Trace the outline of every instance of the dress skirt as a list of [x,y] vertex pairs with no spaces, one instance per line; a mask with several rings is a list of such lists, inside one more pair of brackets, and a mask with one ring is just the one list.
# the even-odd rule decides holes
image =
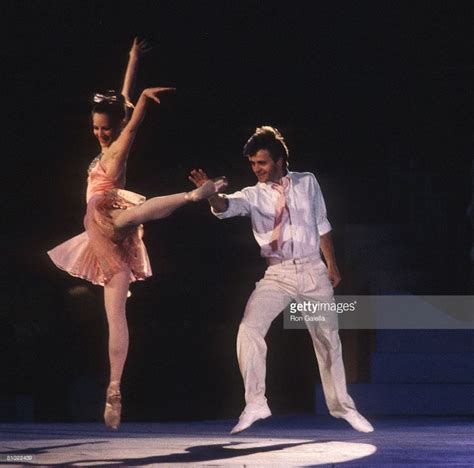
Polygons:
[[152,275],[151,267],[146,249],[142,240],[143,232],[143,225],[125,229],[116,229],[109,211],[117,209],[129,209],[144,202],[145,198],[135,193],[119,189],[110,189],[104,193],[93,195],[87,203],[87,210],[84,220],[84,224],[86,231],[52,249],[47,253],[56,265],[73,276],[79,277],[99,285],[107,284],[116,273],[130,269],[130,282],[143,280]]

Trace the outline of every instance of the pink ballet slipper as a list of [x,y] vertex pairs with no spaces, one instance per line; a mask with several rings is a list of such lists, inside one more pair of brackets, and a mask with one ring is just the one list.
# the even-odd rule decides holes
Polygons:
[[119,428],[121,420],[121,394],[118,385],[110,384],[107,390],[106,397],[106,401],[104,413],[104,418],[105,424],[109,429],[113,429],[115,430]]
[[210,198],[213,195],[224,190],[228,185],[227,177],[223,176],[210,180],[206,181],[203,185],[190,192],[185,195],[186,200],[194,202]]

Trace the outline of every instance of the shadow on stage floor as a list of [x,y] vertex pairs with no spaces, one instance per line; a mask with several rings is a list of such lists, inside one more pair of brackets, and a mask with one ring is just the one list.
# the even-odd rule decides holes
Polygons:
[[343,421],[330,418],[297,415],[274,417],[256,424],[248,430],[236,436],[227,434],[234,421],[213,421],[182,423],[124,423],[119,431],[110,432],[98,424],[32,424],[20,423],[0,424],[0,463],[9,465],[56,466],[151,466],[155,465],[178,466],[269,466],[406,466],[472,466],[472,455],[474,451],[474,432],[471,418],[458,418],[415,417],[407,418],[380,418],[373,420],[375,432],[370,434],[356,433]]

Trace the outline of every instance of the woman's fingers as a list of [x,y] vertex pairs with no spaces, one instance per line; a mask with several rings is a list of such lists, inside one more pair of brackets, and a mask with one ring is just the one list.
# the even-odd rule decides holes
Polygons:
[[132,44],[131,51],[132,52],[137,52],[138,48],[139,48],[138,43],[139,45],[138,41],[138,37],[135,37]]
[[166,92],[171,91],[176,91],[176,88],[172,87],[156,87],[154,88],[149,88],[151,92],[156,93]]
[[143,93],[147,98],[151,99],[157,103],[160,104],[160,100],[157,95],[162,92],[175,91],[175,88],[169,87],[157,87],[153,88],[148,88],[143,91]]
[[139,39],[138,37],[135,37],[132,44],[131,52],[140,56],[145,54],[151,50],[152,49],[148,42],[144,39],[140,40]]
[[175,91],[176,89],[177,88],[169,87],[155,87],[151,88],[148,88],[143,91],[147,96],[153,95],[164,92]]
[[148,42],[144,39],[137,43],[137,46],[143,54],[151,50],[152,48]]

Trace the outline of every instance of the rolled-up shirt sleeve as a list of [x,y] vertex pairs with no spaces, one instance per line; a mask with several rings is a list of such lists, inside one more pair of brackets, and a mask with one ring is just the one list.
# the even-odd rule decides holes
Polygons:
[[314,201],[315,205],[315,209],[316,221],[319,234],[321,236],[331,231],[332,227],[327,218],[327,214],[326,207],[323,195],[319,184],[314,177],[315,187],[315,197]]
[[229,204],[228,209],[223,212],[216,212],[211,206],[211,211],[216,217],[220,219],[224,219],[233,217],[238,216],[250,216],[250,204],[245,190],[241,190],[243,191],[238,191],[232,194],[224,194],[220,195],[228,200]]

